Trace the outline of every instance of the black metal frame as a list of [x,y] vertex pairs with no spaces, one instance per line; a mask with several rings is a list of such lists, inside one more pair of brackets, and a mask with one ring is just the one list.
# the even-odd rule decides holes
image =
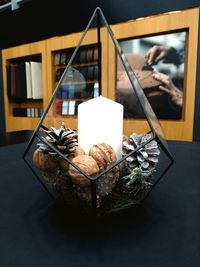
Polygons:
[[[167,156],[170,162],[166,169],[164,170],[162,174],[157,180],[149,191],[147,196],[155,186],[169,169],[173,162],[173,158],[168,148],[168,146],[163,136],[162,130],[158,120],[147,99],[140,85],[127,60],[124,53],[121,48],[118,42],[114,37],[114,35],[103,14],[102,10],[98,6],[94,12],[82,36],[69,61],[61,77],[49,102],[27,146],[22,156],[25,161],[31,169],[36,176],[39,181],[51,196],[53,196],[45,184],[37,175],[29,163],[26,159],[26,156],[33,142],[35,137],[39,138],[41,142],[45,143],[48,146],[61,157],[65,160],[70,164],[88,179],[91,181],[92,199],[92,206],[95,210],[97,206],[96,195],[96,183],[95,181],[121,163],[127,158],[149,143],[153,140],[156,140],[164,152]],[[141,145],[121,159],[107,167],[107,168],[100,173],[94,177],[89,176],[80,168],[49,143],[46,140],[40,133],[40,128],[48,129],[42,124],[55,98],[57,92],[63,80],[68,69],[73,61],[78,50],[96,15],[97,19],[97,29],[98,51],[98,72],[99,91],[101,92],[101,26],[102,22],[106,29],[114,44],[116,50],[122,62],[131,84],[134,91],[138,99],[147,121],[151,130],[152,137],[145,143]]]

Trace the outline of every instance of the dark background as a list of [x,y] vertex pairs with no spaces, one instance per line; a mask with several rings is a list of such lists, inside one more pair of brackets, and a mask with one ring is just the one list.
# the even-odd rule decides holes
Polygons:
[[[8,10],[0,12],[0,49],[6,48],[29,42],[37,41],[54,36],[67,34],[80,31],[84,29],[96,6],[100,6],[107,19],[109,24],[113,24],[131,19],[153,15],[175,10],[191,8],[200,6],[200,0],[179,0],[171,1],[161,0],[157,1],[141,0],[75,0],[71,1],[61,0],[54,1],[42,0],[32,0],[22,5],[20,9],[13,11]],[[197,100],[200,99],[200,78],[197,77],[197,88],[195,113],[194,140],[200,140],[200,109]],[[0,132],[3,132],[5,128],[4,123],[3,92],[2,75],[2,68],[0,65]],[[200,73],[200,56],[198,52],[198,60],[197,73]]]

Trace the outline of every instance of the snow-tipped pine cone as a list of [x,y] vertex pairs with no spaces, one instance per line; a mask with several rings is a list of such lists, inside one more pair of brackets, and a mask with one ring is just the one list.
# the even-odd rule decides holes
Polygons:
[[[66,156],[68,156],[73,153],[76,149],[78,145],[78,136],[76,132],[72,129],[68,128],[66,128],[64,123],[62,123],[60,128],[58,129],[52,127],[48,130],[44,130],[44,132],[46,135],[45,137],[46,141],[54,147],[60,152]],[[38,143],[39,149],[47,152],[51,155],[57,155],[57,153],[52,150],[49,146],[44,143]]]
[[[61,128],[57,129],[53,127],[52,126],[50,130],[44,130],[45,136],[46,134],[45,139],[48,143],[54,147],[60,152],[66,156],[70,156],[75,153],[78,148],[77,133],[73,130],[69,128],[66,128],[64,123],[62,123]],[[47,144],[41,141],[37,144],[38,148],[35,151],[33,155],[33,162],[36,167],[43,171],[51,171],[55,168],[58,163],[58,159],[60,158],[57,153],[50,148]]]
[[[136,152],[126,159],[126,162],[129,169],[132,170],[136,168],[140,168],[144,170],[150,170],[155,167],[158,162],[158,157],[160,153],[157,142],[154,139],[147,144],[142,147]],[[129,136],[126,140],[123,141],[123,148],[122,155],[125,156],[140,146],[144,144],[151,138],[151,134],[143,134],[145,135],[139,134],[133,133],[133,134]]]

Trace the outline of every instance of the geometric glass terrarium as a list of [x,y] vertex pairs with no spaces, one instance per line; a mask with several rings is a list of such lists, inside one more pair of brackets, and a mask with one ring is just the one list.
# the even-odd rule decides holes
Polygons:
[[[24,152],[23,157],[39,181],[52,196],[60,199],[75,211],[95,214],[100,216],[131,207],[142,202],[156,185],[172,164],[173,160],[159,122],[140,85],[137,78],[117,41],[100,8],[96,8],[78,44],[72,53],[70,49],[54,55],[54,62],[61,61],[62,68],[57,68],[56,73],[57,86]],[[146,127],[137,131],[130,127],[127,133],[123,133],[123,123],[129,123],[125,113],[126,105],[132,106],[143,113],[143,119],[146,123]],[[107,92],[112,85],[109,79],[109,71],[115,72],[117,79],[119,74],[128,85],[124,89],[127,95],[123,105],[114,101],[117,97],[117,82],[113,83],[116,94],[109,98]],[[102,61],[103,47],[103,38],[107,44],[112,43],[115,51],[116,61],[115,66],[111,66],[108,61]],[[96,41],[91,45],[89,41],[92,35]],[[108,82],[104,80],[104,73],[106,69]],[[116,65],[120,65],[120,72],[116,73]],[[147,72],[148,66],[144,66]],[[108,85],[107,91],[104,86]]]

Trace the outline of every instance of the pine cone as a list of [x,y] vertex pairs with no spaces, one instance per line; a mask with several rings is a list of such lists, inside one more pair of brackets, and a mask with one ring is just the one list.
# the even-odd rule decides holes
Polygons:
[[[68,168],[68,163],[60,157],[58,157],[57,153],[52,150],[49,146],[42,142],[38,142],[38,147],[35,151],[33,155],[33,162],[35,166],[39,169],[44,172],[43,177],[50,186],[57,191],[59,191],[61,186],[60,181],[56,174],[56,172],[61,165],[60,162],[62,159],[62,169]],[[59,129],[53,128],[52,126],[50,130],[46,130],[43,132],[47,135],[45,137],[47,142],[49,143],[62,153],[69,156],[75,152],[78,146],[77,137],[77,133],[71,129],[65,127],[64,122]]]
[[[130,170],[132,170],[136,168],[140,168],[143,170],[150,170],[155,167],[155,166],[158,162],[158,157],[160,153],[157,142],[154,140],[150,142],[126,159],[127,165],[128,166]],[[132,151],[134,151],[136,148],[145,143],[151,138],[151,134],[146,134],[142,135],[134,133],[129,137],[129,138],[124,141],[123,142],[123,148],[122,155],[125,156]]]
[[[53,127],[52,126],[50,130],[44,130],[46,137],[45,137],[47,142],[49,143],[66,156],[68,156],[75,151],[78,145],[78,140],[77,142],[78,137],[77,133],[73,130],[69,128],[66,128],[64,123],[62,123],[61,127],[58,129],[57,129]],[[39,149],[46,152],[51,155],[56,156],[57,154],[56,152],[52,151],[53,150],[44,143],[38,143]]]
[[113,189],[115,186],[115,185],[119,178],[119,169],[117,165],[116,167],[115,167],[104,175],[100,177],[97,181],[97,193],[101,196],[105,196],[109,194]]

